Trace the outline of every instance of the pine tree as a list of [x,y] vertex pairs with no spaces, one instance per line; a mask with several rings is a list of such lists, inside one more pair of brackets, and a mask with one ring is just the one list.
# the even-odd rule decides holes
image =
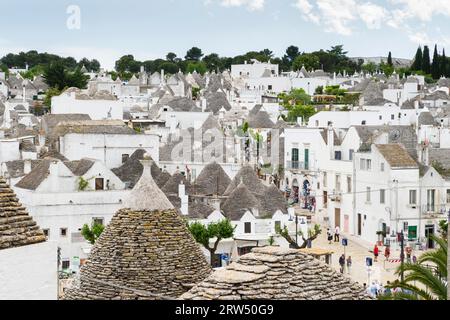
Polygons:
[[417,49],[413,64],[412,63],[411,69],[416,71],[418,70],[422,70],[422,64],[423,56],[422,49],[419,45],[419,48]]
[[389,52],[387,62],[388,65],[392,67],[393,65],[392,56],[391,52]]
[[439,79],[442,74],[441,69],[441,60],[439,54],[438,55],[437,45],[435,45],[433,57],[433,60],[431,68],[431,72],[433,79]]
[[440,59],[441,63],[440,64],[441,76],[443,75],[446,77],[450,76],[449,75],[449,71],[450,65],[447,58],[445,53],[445,49],[443,49],[442,55]]
[[426,74],[430,74],[431,70],[430,55],[428,46],[424,46],[423,53],[422,62],[422,66],[421,70],[425,72]]

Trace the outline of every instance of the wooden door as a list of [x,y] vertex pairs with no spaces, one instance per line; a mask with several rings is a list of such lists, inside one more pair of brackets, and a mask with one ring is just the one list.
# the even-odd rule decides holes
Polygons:
[[362,220],[361,214],[358,214],[358,228],[357,232],[358,230],[358,235],[361,235],[362,231],[361,233],[362,226],[362,222],[361,218]]
[[335,227],[338,226],[339,226],[340,229],[341,227],[341,219],[340,221],[341,212],[340,208],[335,208]]

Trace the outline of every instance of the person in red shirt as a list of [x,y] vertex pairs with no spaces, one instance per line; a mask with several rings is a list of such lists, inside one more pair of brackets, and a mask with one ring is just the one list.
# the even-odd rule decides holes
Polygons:
[[385,254],[385,259],[388,260],[390,255],[390,247],[388,246],[386,246],[384,256]]
[[374,250],[374,261],[377,262],[377,260],[379,253],[379,249],[377,245],[375,243]]

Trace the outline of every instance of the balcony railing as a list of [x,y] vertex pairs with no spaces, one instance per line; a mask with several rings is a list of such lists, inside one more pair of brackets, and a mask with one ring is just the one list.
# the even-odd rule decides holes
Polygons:
[[423,213],[436,214],[441,214],[445,215],[449,212],[450,208],[450,204],[442,204],[434,205],[430,204],[426,204],[422,206],[422,211]]
[[290,170],[310,170],[310,167],[308,163],[305,164],[304,162],[296,161],[287,161],[287,169]]

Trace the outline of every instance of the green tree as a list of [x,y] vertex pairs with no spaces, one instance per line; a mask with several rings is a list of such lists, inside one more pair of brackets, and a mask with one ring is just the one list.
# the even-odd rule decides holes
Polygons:
[[392,75],[394,71],[395,70],[393,66],[388,64],[388,63],[381,62],[380,66],[379,67],[384,74],[388,77]]
[[70,71],[66,68],[62,62],[58,61],[59,62],[52,63],[48,65],[44,68],[43,78],[47,85],[50,87],[56,88],[61,91],[67,87],[76,87],[82,89],[86,87],[88,82],[89,77],[85,75],[78,68],[74,71]]
[[58,96],[61,94],[61,90],[60,90],[57,88],[50,88],[46,91],[45,96],[43,102],[44,105],[50,108],[51,108],[51,98],[54,96]]
[[321,234],[322,230],[320,225],[316,224],[313,228],[309,228],[308,230],[308,234],[304,235],[301,231],[297,233],[300,237],[301,235],[302,244],[300,245],[295,241],[295,237],[293,238],[290,234],[288,229],[285,225],[283,228],[278,227],[276,230],[277,234],[278,234],[284,238],[289,244],[291,248],[298,249],[302,249],[307,247],[308,243],[312,242],[314,240]]
[[432,65],[431,66],[431,74],[434,80],[435,79],[439,79],[442,74],[441,71],[441,61],[440,57],[438,53],[437,45],[435,45],[434,49]]
[[204,54],[203,54],[201,49],[197,47],[193,47],[187,51],[185,58],[187,60],[198,61],[202,58]]
[[34,80],[35,77],[39,75],[43,75],[44,71],[44,65],[37,65],[24,72],[22,72],[21,75],[24,78],[28,78],[26,79]]
[[377,65],[375,64],[376,63],[370,62],[366,64],[365,64],[362,66],[362,70],[368,73],[374,73],[377,69]]
[[212,71],[213,70],[221,70],[223,69],[222,64],[222,62],[218,54],[214,53],[211,53],[211,54],[204,56],[202,60],[208,70]]
[[449,76],[449,67],[450,65],[447,57],[446,56],[445,52],[445,48],[443,48],[442,57],[441,55],[440,62],[440,68],[442,75],[447,76],[445,77]]
[[314,107],[309,105],[295,105],[288,110],[288,114],[286,118],[285,117],[285,121],[292,122],[296,122],[299,117],[301,117],[304,122],[308,122],[309,118],[315,114],[316,114],[316,111]]
[[422,68],[423,54],[421,46],[419,46],[416,52],[415,57],[413,63],[411,67],[412,70],[417,70],[415,71],[422,70]]
[[201,74],[202,74],[206,73],[208,69],[207,68],[206,64],[202,61],[197,61],[199,62],[190,62],[188,63],[186,71],[191,73],[195,71]]
[[287,63],[292,64],[296,58],[300,55],[299,48],[296,46],[291,45],[286,49],[286,53],[284,57],[289,62]]
[[424,46],[422,61],[422,66],[421,70],[425,72],[425,74],[430,74],[431,70],[430,55],[430,54],[428,46]]
[[101,235],[105,228],[103,224],[95,223],[93,223],[90,228],[87,224],[83,225],[81,232],[82,236],[86,239],[85,240],[94,245],[95,243]]
[[322,86],[318,86],[315,91],[315,94],[319,95],[323,94],[324,87]]
[[[404,280],[396,282],[389,286],[391,289],[397,287],[410,292],[404,292],[392,293],[386,296],[382,296],[381,299],[402,300],[447,300],[447,288],[448,284],[443,280],[447,278],[448,273],[447,266],[447,262],[448,246],[447,239],[443,239],[432,236],[432,238],[438,245],[437,249],[428,251],[424,253],[418,258],[417,263],[405,263],[397,269],[396,275],[404,274]],[[437,272],[435,272],[429,268],[430,264],[434,266]]]
[[178,72],[179,70],[179,68],[177,64],[172,62],[165,62],[160,65],[160,70],[164,70],[167,74],[174,74]]
[[318,57],[316,55],[308,53],[304,53],[296,58],[295,59],[292,65],[293,70],[299,70],[304,66],[307,70],[314,69],[318,69],[320,66],[320,61]]
[[[195,240],[210,252],[210,261],[213,266],[213,258],[219,244],[221,240],[233,237],[235,228],[227,218],[218,222],[211,222],[206,226],[199,222],[195,222],[187,225],[190,232],[193,236]],[[214,243],[212,247],[210,247],[210,240],[214,239]]]
[[120,58],[115,64],[115,69],[119,74],[122,73],[128,72],[132,73],[136,73],[140,71],[140,66],[143,64],[140,62],[135,60],[133,55],[129,54],[131,55],[125,55]]
[[387,60],[387,65],[390,65],[388,66],[393,67],[392,55],[390,51],[389,52]]
[[299,104],[305,105],[306,104],[310,104],[311,102],[311,97],[306,93],[304,89],[300,88],[301,89],[293,89],[288,93],[282,93],[278,95],[278,98],[282,101],[282,105],[287,109],[291,106],[293,106]]
[[167,61],[171,62],[175,62],[175,60],[177,57],[177,55],[175,53],[171,52],[169,52],[166,56]]

